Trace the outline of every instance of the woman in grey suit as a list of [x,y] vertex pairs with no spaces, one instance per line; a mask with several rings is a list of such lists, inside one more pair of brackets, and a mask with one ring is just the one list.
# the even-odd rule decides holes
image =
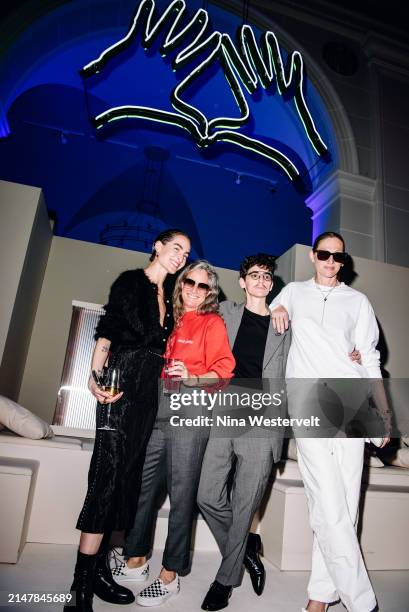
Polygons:
[[[198,496],[199,507],[216,539],[223,557],[220,567],[202,605],[203,610],[219,610],[227,606],[233,587],[240,586],[243,570],[243,562],[250,573],[255,592],[260,596],[264,586],[264,569],[258,556],[261,546],[260,537],[256,534],[248,533],[255,513],[265,491],[274,461],[279,461],[282,447],[282,433],[258,428],[243,430],[239,427],[231,436],[229,431],[214,428],[218,432],[210,438],[204,458]],[[236,361],[235,379],[246,379],[250,385],[253,380],[272,394],[273,381],[283,380],[290,342],[290,331],[277,335],[273,328],[266,300],[273,284],[274,257],[264,254],[257,254],[245,258],[241,265],[239,283],[245,293],[245,303],[239,304],[227,301],[221,303],[220,310],[226,324],[230,343]],[[228,493],[228,481],[235,463],[235,470],[230,497]]]

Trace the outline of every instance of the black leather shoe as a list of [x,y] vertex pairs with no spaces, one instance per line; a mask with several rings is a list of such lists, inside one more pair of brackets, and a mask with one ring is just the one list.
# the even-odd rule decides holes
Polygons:
[[232,593],[232,586],[225,586],[215,580],[211,585],[205,597],[201,606],[202,610],[213,611],[217,611],[227,607],[229,602],[229,599]]
[[74,572],[74,579],[70,589],[71,594],[75,597],[75,606],[64,605],[64,612],[93,612],[92,602],[93,598],[93,585],[96,561],[97,555],[90,555],[84,554],[78,551],[77,556],[77,560]]
[[261,537],[257,534],[249,533],[244,562],[245,567],[249,572],[253,588],[256,594],[260,596],[264,590],[265,582],[265,568],[259,556],[259,554],[262,548]]
[[106,552],[97,554],[97,559],[95,571],[94,584],[93,586],[94,594],[104,601],[115,604],[128,604],[135,601],[135,597],[132,592],[132,591],[118,584],[114,581],[109,563],[109,558]]

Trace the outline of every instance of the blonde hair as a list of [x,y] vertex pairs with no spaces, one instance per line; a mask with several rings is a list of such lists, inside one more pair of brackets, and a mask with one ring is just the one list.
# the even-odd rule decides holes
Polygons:
[[187,266],[179,275],[176,281],[173,293],[173,310],[175,326],[177,326],[184,312],[184,307],[182,297],[182,286],[189,273],[195,270],[206,270],[208,277],[209,290],[202,304],[198,307],[197,312],[203,314],[217,312],[219,307],[218,300],[219,291],[218,276],[213,267],[205,260],[199,260]]

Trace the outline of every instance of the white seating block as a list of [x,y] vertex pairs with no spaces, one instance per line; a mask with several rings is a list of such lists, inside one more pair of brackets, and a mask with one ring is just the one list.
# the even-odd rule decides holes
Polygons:
[[59,436],[50,439],[38,440],[31,440],[12,435],[0,433],[0,455],[12,459],[20,458],[37,464],[32,502],[30,512],[27,538],[28,542],[67,544],[78,544],[80,533],[75,526],[86,492],[88,468],[90,463],[91,451],[87,442],[73,438],[66,438]]
[[[47,440],[30,440],[0,432],[0,454],[23,472],[9,474],[9,463],[0,473],[1,498],[0,533],[2,544],[1,561],[16,562],[22,545],[25,541],[45,543],[68,544],[78,543],[79,533],[74,527],[86,493],[88,469],[92,450],[92,441],[60,436]],[[371,468],[364,473],[361,544],[368,569],[409,569],[409,470],[389,466],[382,468]],[[311,561],[312,533],[309,524],[307,504],[297,462],[288,459],[279,469],[259,527],[263,542],[265,557],[281,570],[309,570]],[[217,545],[203,518],[199,517],[195,527],[194,550],[217,550]],[[169,502],[167,498],[160,511],[155,536],[155,548],[163,548],[166,539]],[[8,550],[4,545],[5,531],[12,541]],[[16,525],[16,529],[9,529],[10,524]]]
[[[367,567],[371,570],[394,570],[409,569],[409,471],[392,467],[386,467],[370,470],[364,474],[360,530],[360,542]],[[296,462],[288,461],[285,468],[276,478],[261,522],[260,531],[264,546],[264,556],[281,570],[311,570],[312,532],[309,523],[308,508],[303,486]]]
[[27,523],[29,506],[30,488],[33,472],[33,468],[29,463],[16,459],[16,460],[0,457],[0,494],[1,498],[0,509],[0,562],[7,563],[17,563],[21,551],[26,541]]

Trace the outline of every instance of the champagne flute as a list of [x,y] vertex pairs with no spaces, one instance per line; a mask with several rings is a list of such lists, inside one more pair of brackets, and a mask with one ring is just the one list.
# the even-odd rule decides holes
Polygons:
[[[111,397],[115,397],[119,393],[121,389],[121,375],[119,367],[108,367],[104,374],[103,379],[103,387],[104,391],[108,392]],[[116,431],[115,427],[111,426],[110,422],[110,418],[111,410],[112,403],[108,402],[107,405],[107,413],[106,424],[97,428],[100,430],[111,431]]]

